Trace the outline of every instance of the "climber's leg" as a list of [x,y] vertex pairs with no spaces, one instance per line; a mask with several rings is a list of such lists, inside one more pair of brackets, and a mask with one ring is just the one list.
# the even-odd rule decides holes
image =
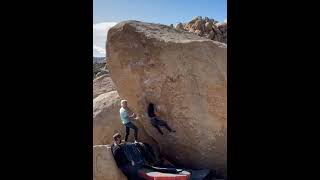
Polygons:
[[122,167],[120,167],[120,168],[125,175],[127,176],[128,180],[137,180],[141,178],[138,175],[138,168],[135,167],[130,165],[126,165]]
[[158,125],[153,125],[159,132],[159,133],[163,135],[163,133]]
[[159,126],[163,126],[170,132],[175,132],[175,131],[171,129],[167,123],[168,122],[166,122],[162,120],[158,119],[157,122],[157,123]]
[[134,135],[135,141],[138,141],[138,129],[132,122],[128,122],[130,123],[125,124],[126,128],[129,128],[130,130],[130,128],[134,130]]
[[127,142],[130,131],[130,128],[125,125],[126,129],[125,138],[126,143]]

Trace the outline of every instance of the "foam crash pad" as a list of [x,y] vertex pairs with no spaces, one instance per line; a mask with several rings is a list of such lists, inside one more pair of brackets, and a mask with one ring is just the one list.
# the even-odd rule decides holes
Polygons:
[[183,171],[177,174],[167,173],[158,172],[154,170],[145,168],[144,168],[140,170],[139,171],[139,176],[142,177],[147,180],[189,180],[190,178],[191,173],[187,171]]
[[202,170],[191,170],[190,173],[191,171],[191,176],[190,180],[208,180],[212,179],[213,175],[213,174],[210,169],[204,169]]

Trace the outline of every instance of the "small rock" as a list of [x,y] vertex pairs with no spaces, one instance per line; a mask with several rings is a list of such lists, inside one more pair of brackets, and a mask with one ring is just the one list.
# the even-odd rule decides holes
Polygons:
[[217,41],[221,41],[222,40],[222,36],[219,34],[215,34],[215,35],[213,40]]
[[200,30],[196,30],[193,32],[199,36],[202,36],[203,34],[204,33]]
[[192,23],[188,23],[184,25],[184,29],[188,30],[191,29],[193,24]]
[[181,22],[177,24],[175,28],[178,30],[183,30],[184,29],[182,23]]
[[222,33],[217,26],[218,25],[213,24],[212,29],[213,27],[214,32],[217,34],[222,34]]
[[192,33],[196,31],[192,28],[191,29],[190,27],[189,32],[193,32]]
[[206,22],[205,25],[205,32],[210,32],[212,30],[213,22]]
[[96,76],[97,77],[99,77],[103,75],[104,75],[109,73],[106,71],[101,71],[97,73]]
[[193,27],[195,30],[199,30],[203,31],[204,29],[204,21],[202,20],[197,20],[193,25]]
[[207,37],[207,38],[212,40],[213,39],[215,34],[213,30],[212,29],[206,37]]

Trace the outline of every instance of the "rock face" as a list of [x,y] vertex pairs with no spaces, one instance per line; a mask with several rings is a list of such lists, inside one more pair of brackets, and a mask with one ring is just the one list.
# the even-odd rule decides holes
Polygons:
[[112,80],[109,76],[110,75],[103,75],[93,80],[93,99],[99,95],[105,93],[116,90],[116,88]]
[[100,95],[93,100],[93,144],[96,145],[103,145],[107,144],[112,143],[112,137],[115,132],[115,131],[119,131],[123,132],[125,130],[121,130],[124,128],[119,119],[120,98],[117,92],[118,91],[110,91],[112,92],[105,93]]
[[[115,132],[120,132],[124,140],[125,133],[125,129],[124,125],[120,121],[119,113],[120,105],[121,100],[117,91],[110,91],[110,92],[102,94],[97,97],[93,100],[93,145],[100,145],[111,144],[113,141],[112,137]],[[154,147],[156,153],[159,153],[155,142],[145,131],[142,127],[139,122],[132,122],[139,128],[138,137],[139,141],[148,143]],[[130,135],[128,140],[132,142],[133,140],[133,130],[131,130]],[[132,103],[129,103],[129,107],[130,105]]]
[[111,147],[108,145],[96,145],[98,146],[93,146],[93,180],[127,180],[126,176],[125,176],[117,166],[116,163],[112,154]]
[[[176,30],[164,25],[131,21],[124,21],[116,25],[109,30],[107,43],[108,65],[111,77],[116,85],[120,96],[126,98],[131,106],[133,111],[140,116],[139,121],[149,135],[159,143],[162,154],[170,161],[176,164],[192,168],[209,168],[217,170],[219,174],[225,174],[226,166],[227,151],[226,147],[227,141],[227,45],[200,37],[192,33]],[[164,136],[160,135],[150,123],[146,111],[147,106],[150,102],[155,103],[158,107],[161,119],[165,120],[177,133],[169,133],[163,128]]]

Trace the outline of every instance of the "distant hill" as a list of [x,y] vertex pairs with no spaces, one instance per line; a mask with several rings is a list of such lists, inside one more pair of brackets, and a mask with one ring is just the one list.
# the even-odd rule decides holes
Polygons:
[[93,57],[93,78],[95,78],[104,74],[108,74],[108,72],[105,66],[106,62],[106,58],[104,57]]

